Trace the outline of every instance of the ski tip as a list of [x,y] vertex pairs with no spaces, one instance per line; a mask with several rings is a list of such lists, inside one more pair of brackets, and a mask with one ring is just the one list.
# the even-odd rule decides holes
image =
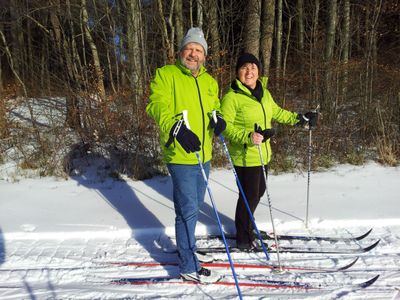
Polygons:
[[370,286],[374,283],[376,282],[380,275],[377,275],[372,278],[364,282],[359,284],[359,287],[362,288],[366,288]]
[[346,270],[353,266],[357,261],[358,261],[359,257],[356,257],[355,259],[348,264],[338,269],[340,271]]
[[374,243],[369,246],[364,248],[363,251],[363,252],[367,252],[371,250],[377,246],[379,244],[380,240],[380,239],[378,240]]
[[372,231],[374,229],[372,228],[370,229],[365,233],[355,238],[355,240],[361,240],[368,236]]

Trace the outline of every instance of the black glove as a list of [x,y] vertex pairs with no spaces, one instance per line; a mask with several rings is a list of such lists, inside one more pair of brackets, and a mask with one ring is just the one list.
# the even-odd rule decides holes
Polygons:
[[315,127],[317,125],[318,117],[318,113],[316,112],[308,112],[303,115],[309,120],[308,122],[310,127]]
[[217,113],[216,115],[217,117],[217,123],[215,123],[214,118],[211,117],[210,126],[212,128],[214,128],[214,133],[217,137],[218,136],[224,131],[226,127],[226,123],[225,121],[220,114]]
[[267,140],[275,135],[276,131],[274,128],[268,128],[264,130],[262,130],[260,126],[257,124],[255,124],[255,132],[259,133],[259,134],[263,135],[263,142],[267,141]]
[[317,125],[318,117],[318,113],[316,112],[308,112],[303,115],[304,114],[298,114],[297,118],[299,119],[299,123],[298,124],[303,127],[307,124],[311,127],[315,127]]
[[184,149],[187,153],[199,151],[201,143],[197,135],[187,128],[183,122],[179,121],[178,120],[173,126],[170,131],[170,138],[166,145],[167,148],[172,142],[174,137],[176,138],[176,139]]

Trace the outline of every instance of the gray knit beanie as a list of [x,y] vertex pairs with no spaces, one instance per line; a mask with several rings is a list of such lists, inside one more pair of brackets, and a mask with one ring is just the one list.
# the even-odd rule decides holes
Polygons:
[[186,44],[187,45],[188,43],[192,43],[192,42],[200,44],[203,48],[205,52],[205,55],[207,55],[207,50],[208,46],[206,41],[204,37],[204,34],[201,28],[195,27],[193,27],[189,29],[183,39],[180,46],[180,50],[182,50]]

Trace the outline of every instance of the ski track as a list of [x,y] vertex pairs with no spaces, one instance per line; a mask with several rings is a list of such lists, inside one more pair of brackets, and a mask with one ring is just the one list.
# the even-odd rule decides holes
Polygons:
[[[140,286],[110,284],[112,279],[131,277],[135,278],[157,276],[178,276],[178,268],[174,266],[143,267],[110,265],[109,262],[155,262],[176,261],[176,254],[164,253],[161,248],[166,241],[170,240],[168,236],[154,237],[139,240],[107,237],[101,239],[87,237],[70,239],[60,234],[60,239],[11,239],[4,242],[4,261],[0,266],[0,299],[195,299],[231,299],[237,297],[236,288],[211,285],[199,285],[179,286],[164,284],[156,284]],[[241,288],[244,299],[265,299],[270,297],[274,299],[400,299],[396,294],[400,285],[400,226],[395,226],[375,228],[370,236],[361,241],[345,243],[284,241],[282,245],[326,246],[331,247],[366,245],[381,238],[377,248],[367,253],[360,254],[357,263],[349,269],[342,272],[325,273],[311,272],[279,272],[262,269],[236,269],[239,281],[289,280],[314,284],[331,284],[334,288],[329,291],[297,291],[282,289]],[[318,267],[338,267],[355,258],[355,255],[328,255],[281,253],[281,261],[283,265]],[[232,253],[233,262],[260,263],[265,262],[265,253]],[[339,283],[348,284],[361,282],[370,278],[380,273],[380,278],[371,287],[362,290],[336,287]],[[221,240],[202,240],[197,242],[199,247],[221,246]],[[348,232],[338,229],[333,230],[324,229],[317,232],[323,234],[348,236]],[[231,269],[215,269],[232,281]],[[366,228],[353,227],[350,231],[355,234],[364,232]],[[213,255],[217,258],[226,260],[226,254],[222,253]],[[276,254],[271,254],[271,260],[276,263]]]

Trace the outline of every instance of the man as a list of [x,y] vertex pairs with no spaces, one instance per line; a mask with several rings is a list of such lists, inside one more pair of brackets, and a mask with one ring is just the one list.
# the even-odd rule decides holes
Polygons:
[[[207,43],[201,28],[190,28],[181,43],[179,57],[175,65],[167,65],[156,70],[155,76],[151,83],[151,92],[149,102],[146,108],[147,113],[153,118],[159,126],[163,158],[166,163],[173,182],[173,198],[176,216],[175,221],[175,229],[181,277],[186,280],[208,283],[219,281],[220,276],[200,266],[196,251],[195,227],[198,219],[199,209],[203,202],[206,188],[197,157],[193,152],[198,152],[207,176],[209,172],[212,153],[212,140],[213,134],[219,135],[227,125],[219,114],[216,125],[209,116],[213,110],[218,110],[220,106],[218,95],[218,83],[206,71],[204,64],[207,53]],[[188,110],[188,125],[182,121],[182,110]]]

